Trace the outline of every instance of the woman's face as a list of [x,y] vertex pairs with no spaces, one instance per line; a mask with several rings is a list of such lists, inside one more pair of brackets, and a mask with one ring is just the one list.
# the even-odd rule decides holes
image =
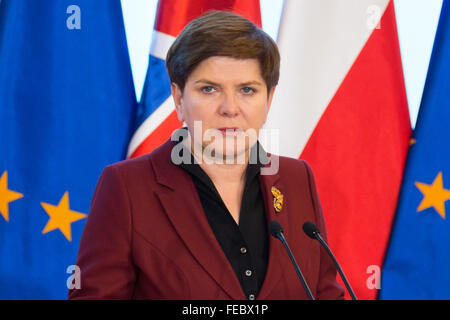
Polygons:
[[[197,66],[187,79],[183,94],[177,84],[172,83],[172,91],[179,120],[185,122],[191,135],[194,139],[194,144],[201,144],[203,150],[208,146],[216,156],[223,158],[227,156],[236,156],[248,150],[256,141],[261,126],[265,123],[274,92],[274,88],[269,92],[262,76],[258,59],[237,59],[229,57],[214,56],[204,60]],[[201,123],[201,135],[197,132]],[[202,137],[201,141],[195,137]]]

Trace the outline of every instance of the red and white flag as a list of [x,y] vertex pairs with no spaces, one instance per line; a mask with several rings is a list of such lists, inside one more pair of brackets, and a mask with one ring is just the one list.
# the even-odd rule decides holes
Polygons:
[[169,77],[165,68],[165,60],[167,52],[176,37],[189,22],[209,10],[222,10],[235,12],[249,19],[261,27],[261,17],[259,0],[159,0],[150,53],[148,69],[141,100],[139,105],[135,132],[129,144],[127,158],[133,158],[150,152],[163,143],[170,137],[173,131],[181,127],[182,123],[178,120],[171,94]]
[[279,129],[280,143],[277,150],[280,154],[305,159],[311,166],[314,172],[327,227],[329,243],[359,299],[376,299],[381,267],[390,232],[403,172],[411,129],[398,40],[393,2],[388,0],[286,0],[281,23],[278,41],[281,55],[281,77],[268,118],[266,129]]

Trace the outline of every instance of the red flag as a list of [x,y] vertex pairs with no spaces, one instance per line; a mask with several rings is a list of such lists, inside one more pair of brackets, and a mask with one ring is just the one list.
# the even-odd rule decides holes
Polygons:
[[362,299],[375,299],[377,292],[373,272],[381,267],[390,232],[403,172],[411,129],[402,69],[393,2],[386,0],[333,1],[287,0],[280,28],[279,45],[281,53],[281,78],[268,119],[268,128],[279,129],[281,138],[280,153],[304,159],[310,164],[314,172],[327,227],[329,243],[358,297]]

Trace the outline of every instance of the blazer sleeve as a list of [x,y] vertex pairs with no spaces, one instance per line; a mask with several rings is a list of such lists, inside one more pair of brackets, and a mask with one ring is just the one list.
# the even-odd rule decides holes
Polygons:
[[[345,292],[343,288],[336,280],[337,270],[332,260],[328,255],[324,248],[320,247],[320,265],[318,285],[317,286],[316,299],[323,300],[343,300]],[[309,186],[315,214],[317,227],[318,227],[325,242],[328,243],[325,222],[316,187],[315,180],[310,166],[304,161],[308,177]]]
[[78,253],[77,264],[80,269],[81,279],[81,288],[69,290],[69,299],[130,299],[133,293],[136,274],[132,261],[131,254],[132,228],[130,199],[125,185],[116,166],[112,165],[105,168],[100,177],[94,193],[89,214],[83,232]]

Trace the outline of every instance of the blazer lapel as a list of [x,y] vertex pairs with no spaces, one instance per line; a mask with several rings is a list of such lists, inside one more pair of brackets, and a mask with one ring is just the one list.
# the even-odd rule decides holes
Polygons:
[[[260,184],[266,210],[267,224],[271,221],[276,220],[280,223],[283,228],[286,239],[288,235],[288,204],[289,199],[284,199],[284,203],[280,212],[276,212],[274,205],[274,197],[271,190],[275,186],[282,194],[284,191],[284,187],[282,181],[280,181],[280,175],[277,173],[272,175],[260,175]],[[285,267],[286,261],[285,256],[287,253],[280,240],[277,239],[269,234],[269,258],[267,272],[262,287],[258,296],[258,299],[266,299],[269,294],[279,281]]]
[[215,237],[211,229],[207,220],[197,192],[194,184],[190,176],[182,169],[172,163],[170,159],[171,151],[174,144],[171,140],[162,145],[152,159],[152,163],[156,176],[158,182],[165,186],[156,192],[166,213],[180,237],[183,241],[188,249],[198,262],[202,265],[204,269],[229,296],[233,299],[246,299],[245,295],[235,274],[230,264]]

